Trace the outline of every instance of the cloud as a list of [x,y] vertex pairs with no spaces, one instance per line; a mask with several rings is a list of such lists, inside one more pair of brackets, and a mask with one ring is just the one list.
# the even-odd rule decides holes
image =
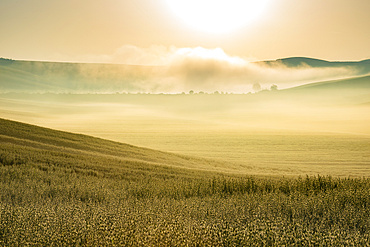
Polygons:
[[194,48],[185,48],[177,49],[169,61],[168,68],[168,75],[178,82],[179,85],[183,85],[185,90],[191,90],[212,91],[245,92],[252,91],[255,84],[259,84],[264,88],[269,88],[272,84],[276,84],[281,88],[295,86],[310,82],[341,78],[354,75],[357,72],[345,67],[331,68],[320,68],[304,67],[290,68],[283,65],[271,67],[263,63],[256,63],[250,62],[240,57],[230,56],[225,53],[221,48],[211,49],[207,49],[200,47]]
[[82,64],[78,65],[42,64],[42,68],[27,67],[28,71],[35,72],[40,77],[35,77],[35,84],[39,88],[43,85],[49,86],[44,90],[50,90],[50,86],[69,92],[113,92],[122,91],[131,92],[170,93],[187,92],[191,90],[209,92],[222,91],[240,93],[251,92],[262,89],[269,89],[274,83],[280,89],[299,85],[311,82],[343,78],[356,75],[357,71],[347,67],[315,68],[304,66],[291,68],[282,64],[275,66],[269,66],[263,63],[252,63],[241,57],[231,56],[220,48],[208,49],[201,47],[178,48],[173,46],[151,46],[146,49],[131,45],[124,45],[109,55],[90,55],[80,59],[91,62],[100,63],[115,63],[110,65]]
[[200,90],[204,91],[221,90],[224,88],[229,87],[237,82],[243,84],[243,82],[248,73],[247,61],[238,57],[228,56],[221,48],[211,49],[207,49],[200,47],[194,48],[182,48],[177,50],[171,57],[168,66],[168,76],[178,80],[179,83],[184,85],[186,89]]
[[[106,76],[115,78],[114,85],[110,84],[110,88],[118,90],[137,92],[136,91],[159,93],[157,92],[186,92],[191,90],[208,92],[223,91],[240,93],[245,92],[252,92],[256,90],[252,85],[259,84],[263,90],[268,88],[275,83],[281,89],[312,82],[343,78],[355,75],[356,71],[345,67],[327,68],[313,68],[308,66],[288,67],[283,64],[272,66],[262,63],[253,63],[241,57],[231,56],[220,48],[209,49],[201,47],[193,47],[178,48],[174,46],[153,46],[142,48],[132,45],[124,45],[116,50],[113,54],[91,57],[90,60],[108,63],[148,66],[153,66],[153,68],[119,68],[107,70],[103,68],[94,71],[89,69],[80,69],[94,81],[100,81]],[[101,80],[95,80],[98,76]]]

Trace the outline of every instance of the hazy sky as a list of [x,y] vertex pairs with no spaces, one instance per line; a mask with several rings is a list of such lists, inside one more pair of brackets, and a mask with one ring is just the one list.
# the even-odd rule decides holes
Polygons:
[[[207,49],[222,48],[228,55],[241,57],[251,60],[261,60],[295,56],[305,56],[333,60],[358,60],[370,58],[370,34],[369,30],[370,18],[370,0],[267,0],[266,5],[252,21],[247,21],[242,27],[229,32],[213,33],[195,28],[175,13],[166,0],[0,0],[0,57],[31,60],[79,61],[94,62],[126,62],[125,57],[139,56],[140,52],[149,52],[154,60],[176,48],[193,47],[203,47]],[[198,11],[194,8],[194,13],[198,19],[204,12],[204,19],[199,19],[199,23],[209,19],[209,15],[216,7],[206,1],[208,11]],[[232,16],[221,13],[220,19],[229,20]],[[245,15],[251,15],[256,10],[249,10],[245,7]],[[244,0],[253,3],[261,0]],[[231,4],[237,1],[225,1]],[[140,56],[136,61],[140,64]]]

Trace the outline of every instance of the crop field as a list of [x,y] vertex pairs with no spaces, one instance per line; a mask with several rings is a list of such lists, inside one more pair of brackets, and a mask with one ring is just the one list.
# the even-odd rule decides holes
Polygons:
[[246,246],[287,245],[366,246],[370,240],[370,178],[338,178],[327,176],[306,176],[287,178],[276,176],[263,177],[210,171],[201,168],[211,166],[212,161],[204,159],[161,152],[91,137],[46,129],[1,119],[0,132],[0,187],[0,246],[32,245],[123,246]]
[[249,175],[280,175],[285,176],[326,175],[346,177],[351,176],[355,177],[370,176],[370,144],[368,107],[364,106],[353,108],[324,107],[310,106],[302,103],[295,108],[290,107],[286,109],[282,107],[274,107],[274,103],[263,99],[255,99],[248,95],[194,95],[194,97],[187,95],[118,95],[28,94],[2,94],[0,98],[2,105],[0,113],[7,118],[61,130],[80,133],[162,151],[211,159],[218,162],[218,166],[203,167],[208,170]]
[[[258,101],[248,102],[250,96],[240,95],[204,96],[172,95],[96,95],[42,94],[1,94],[0,116],[29,124],[0,119],[0,246],[38,245],[89,246],[367,246],[370,240],[370,145],[367,106],[348,107],[300,105],[295,108],[274,107],[273,102]],[[45,129],[30,124],[52,128]]]
[[364,136],[296,133],[282,132],[278,133],[274,132],[270,133],[259,132],[255,133],[248,133],[229,131],[209,131],[205,130],[197,132],[182,132],[160,131],[147,133],[130,132],[116,133],[98,132],[91,131],[91,135],[105,136],[111,139],[126,141],[133,144],[181,154],[207,158],[223,162],[225,171],[237,171],[245,174],[302,176],[319,174],[345,177],[350,176],[360,177],[370,175],[370,137]]
[[195,246],[247,246],[370,247],[370,54],[369,16],[370,0],[348,1],[220,0],[185,1],[181,0],[33,1],[0,0],[0,247],[37,246]]

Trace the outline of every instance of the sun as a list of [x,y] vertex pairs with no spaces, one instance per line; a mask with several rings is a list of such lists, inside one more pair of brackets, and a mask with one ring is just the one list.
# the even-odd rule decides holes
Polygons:
[[191,27],[205,32],[214,33],[224,33],[231,32],[249,24],[259,16],[261,15],[269,0],[166,0],[167,3],[171,10],[184,22]]

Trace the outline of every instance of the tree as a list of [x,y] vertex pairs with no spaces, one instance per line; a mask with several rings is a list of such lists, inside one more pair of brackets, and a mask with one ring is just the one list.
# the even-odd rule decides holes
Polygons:
[[258,83],[254,83],[252,89],[256,92],[262,91],[261,90],[261,85]]
[[277,85],[273,84],[272,86],[271,84],[270,90],[273,91],[277,91],[278,89]]

